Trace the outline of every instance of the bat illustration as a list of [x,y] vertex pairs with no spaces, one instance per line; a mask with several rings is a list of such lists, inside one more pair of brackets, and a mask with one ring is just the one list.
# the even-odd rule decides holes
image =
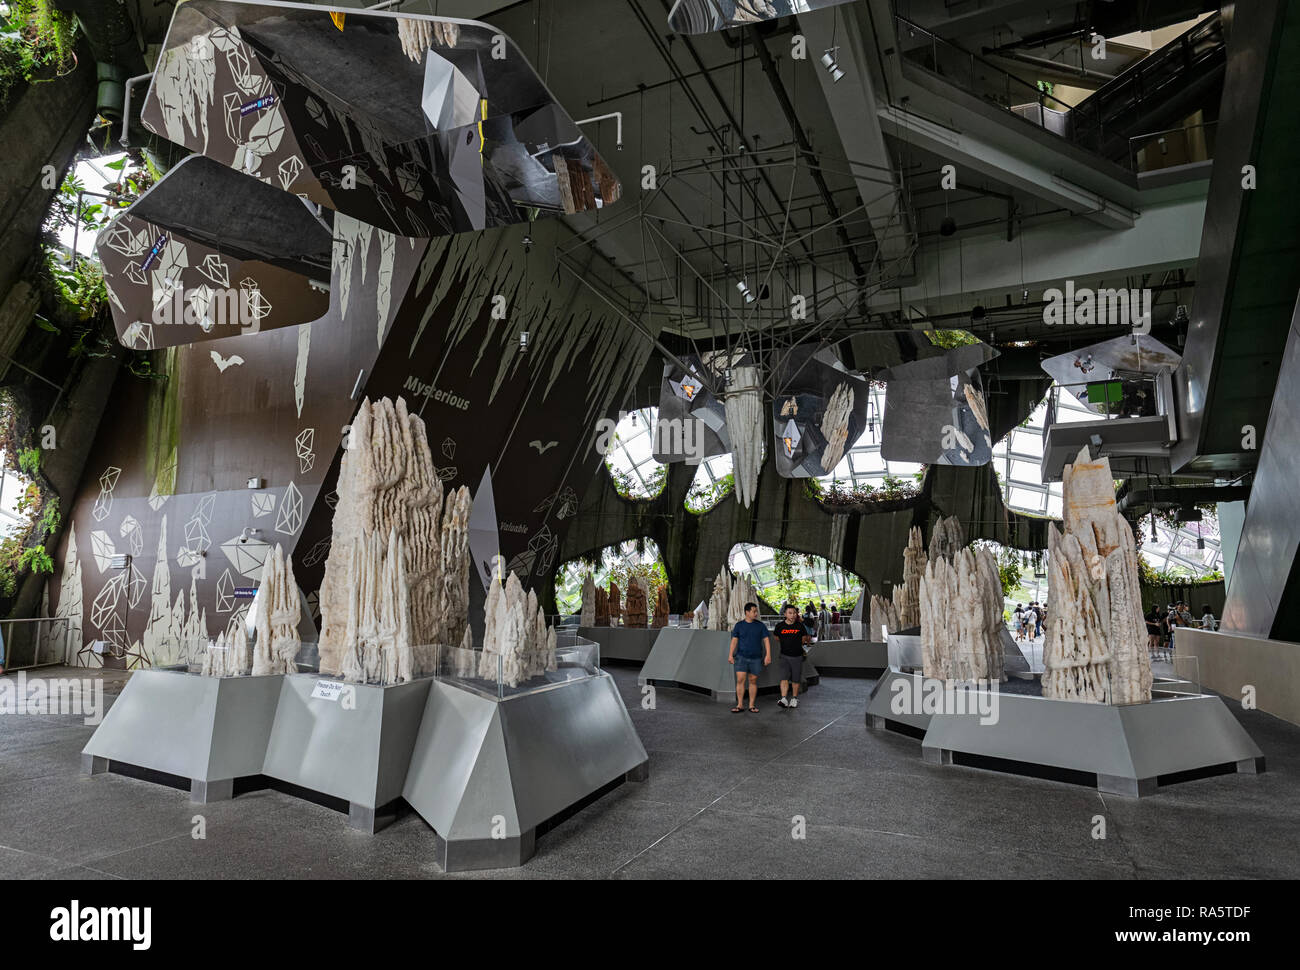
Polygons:
[[211,358],[218,368],[220,372],[224,373],[229,366],[242,365],[245,359],[238,355],[233,355],[227,358],[223,358],[217,351],[210,351]]
[[544,444],[539,440],[534,440],[529,443],[530,447],[537,449],[539,456],[543,454],[549,449],[558,445],[558,441],[551,441]]

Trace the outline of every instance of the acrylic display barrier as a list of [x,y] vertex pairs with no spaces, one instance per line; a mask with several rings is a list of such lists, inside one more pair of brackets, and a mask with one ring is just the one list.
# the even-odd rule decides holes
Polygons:
[[506,661],[505,655],[488,653],[480,649],[440,646],[436,647],[435,679],[452,683],[482,696],[503,700],[538,691],[551,689],[598,675],[600,671],[600,645],[568,629],[556,629],[555,669],[537,672],[523,669]]
[[[217,666],[218,659],[232,648],[218,645],[218,637],[212,636],[195,637],[163,637],[144,650],[142,656],[151,668],[175,670],[201,675],[211,668],[210,676],[251,676],[251,660],[255,643],[255,637],[248,640],[249,662],[236,672],[224,664]],[[296,672],[311,672],[319,669],[318,642],[300,640],[294,658]],[[210,655],[214,666],[208,669],[206,663]]]

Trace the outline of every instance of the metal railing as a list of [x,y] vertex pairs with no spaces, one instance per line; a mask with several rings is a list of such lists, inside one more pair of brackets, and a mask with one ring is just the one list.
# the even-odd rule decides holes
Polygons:
[[1214,158],[1218,122],[1190,125],[1134,136],[1129,139],[1129,159],[1131,170],[1140,173],[1211,160]]
[[0,621],[0,635],[3,639],[3,657],[0,661],[6,672],[65,664],[77,645],[72,641],[73,629],[71,617],[9,619]]
[[[1087,150],[1121,162],[1138,172],[1134,142],[1169,135],[1169,131],[1133,136],[1124,135],[1124,116],[1137,114],[1143,104],[1167,96],[1190,77],[1202,77],[1211,62],[1225,57],[1225,44],[1221,21],[1217,14],[1196,25],[1175,40],[1148,55],[1078,103],[1073,105],[977,54],[967,51],[902,16],[895,17],[896,37],[899,51],[908,61],[948,81],[988,103]],[[1118,157],[1126,142],[1129,147],[1122,160]],[[1213,157],[1212,141],[1205,157]],[[1130,126],[1139,119],[1130,117]]]

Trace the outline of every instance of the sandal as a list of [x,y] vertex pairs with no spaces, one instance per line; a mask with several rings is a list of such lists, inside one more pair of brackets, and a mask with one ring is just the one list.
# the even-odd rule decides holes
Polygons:
[[739,706],[731,709],[731,713],[742,713],[743,709]]
[[755,707],[752,706],[748,709],[750,713],[759,713],[759,708]]

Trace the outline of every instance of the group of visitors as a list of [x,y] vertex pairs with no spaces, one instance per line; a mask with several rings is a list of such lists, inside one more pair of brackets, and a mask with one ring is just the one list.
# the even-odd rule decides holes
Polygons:
[[1035,640],[1042,636],[1046,618],[1046,606],[1034,601],[1027,605],[1023,604],[1018,604],[1013,614],[1013,624],[1016,629],[1016,641]]
[[[827,603],[823,600],[816,606],[810,599],[803,612],[803,622],[810,630],[814,630],[818,639],[843,639],[843,627],[847,620],[847,614],[841,614],[837,603],[831,603],[828,609]],[[798,614],[798,609],[788,602],[784,608],[794,608]]]
[[787,603],[783,611],[783,616],[772,632],[760,619],[758,604],[750,602],[745,605],[744,618],[733,627],[728,660],[735,670],[737,702],[731,713],[757,713],[756,699],[759,673],[772,662],[771,641],[774,635],[779,644],[780,696],[778,706],[788,709],[797,708],[802,672],[802,662],[814,638],[796,606]]
[[1217,628],[1218,621],[1208,604],[1202,606],[1202,617],[1197,621],[1193,616],[1186,601],[1179,601],[1162,608],[1154,604],[1145,618],[1148,637],[1148,649],[1153,659],[1172,659],[1175,647],[1175,630],[1180,627],[1213,630]]

